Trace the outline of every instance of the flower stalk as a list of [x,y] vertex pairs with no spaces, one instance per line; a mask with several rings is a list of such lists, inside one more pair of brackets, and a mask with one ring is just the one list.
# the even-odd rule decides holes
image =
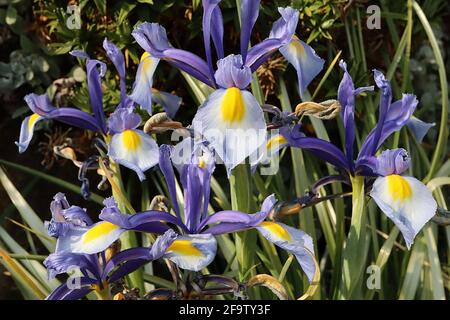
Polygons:
[[364,185],[364,177],[360,176],[354,176],[350,178],[352,186],[352,213],[350,229],[343,253],[342,268],[342,274],[341,283],[338,295],[338,299],[347,299],[351,298],[352,294],[360,279],[365,262],[365,256],[364,252],[366,249],[365,241],[366,219],[364,212],[364,202],[365,198]]

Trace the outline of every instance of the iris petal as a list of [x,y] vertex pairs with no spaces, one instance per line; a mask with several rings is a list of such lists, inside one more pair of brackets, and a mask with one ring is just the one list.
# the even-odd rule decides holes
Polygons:
[[121,133],[113,135],[108,147],[108,153],[113,159],[113,160],[126,167],[136,172],[141,181],[145,179],[144,172],[157,164],[159,157],[159,150],[157,144],[151,137],[140,130],[127,130]]
[[137,70],[136,79],[133,90],[130,97],[133,101],[137,103],[150,114],[152,114],[152,94],[153,76],[157,66],[160,60],[152,56],[146,51],[142,56]]
[[180,268],[193,271],[198,271],[209,265],[215,257],[217,249],[217,243],[214,237],[210,234],[196,234],[192,235],[181,236],[171,243],[164,256],[179,266]]
[[75,252],[77,251],[89,254],[92,254],[106,250],[112,243],[116,241],[125,230],[121,228],[117,225],[111,223],[107,221],[103,221],[96,224],[85,233],[81,238],[81,247],[76,248]]
[[239,89],[235,88],[220,89],[211,94],[198,111],[194,119],[193,124],[194,130],[200,133],[208,140],[219,156],[224,162],[229,174],[233,168],[243,161],[257,149],[266,141],[266,125],[263,113],[261,108],[252,94],[247,91]]
[[404,238],[408,248],[410,248],[417,234],[423,227],[436,213],[437,205],[431,193],[423,183],[413,177],[394,175],[390,175],[385,177],[378,177],[375,181],[370,194],[382,211],[391,219],[401,232]]
[[296,70],[298,76],[299,92],[301,97],[303,98],[304,92],[309,84],[322,69],[324,64],[324,60],[319,57],[314,50],[314,49],[301,40],[294,36],[292,40],[289,44],[282,47],[280,51],[286,59],[293,65]]
[[413,116],[412,116],[407,123],[408,128],[410,128],[415,138],[418,143],[422,143],[423,139],[429,130],[430,129],[435,126],[435,123],[428,123],[421,120]]
[[14,143],[18,146],[19,152],[20,153],[21,153],[25,152],[28,147],[28,146],[32,139],[34,131],[35,126],[40,120],[44,119],[44,118],[36,113],[35,113],[30,116],[26,117],[23,121],[21,127],[19,141]]
[[315,264],[311,253],[314,254],[314,247],[312,239],[309,235],[304,232],[281,223],[264,221],[257,228],[260,233],[269,241],[293,254],[296,258],[311,283],[315,273]]

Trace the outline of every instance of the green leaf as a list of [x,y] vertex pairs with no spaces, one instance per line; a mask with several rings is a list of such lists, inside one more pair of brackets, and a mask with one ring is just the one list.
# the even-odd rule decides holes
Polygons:
[[52,43],[48,45],[48,47],[52,54],[56,55],[60,55],[65,54],[72,50],[73,46],[73,43],[71,42],[68,42],[64,43]]
[[330,19],[325,21],[321,24],[321,28],[324,29],[330,28],[333,24],[334,23],[334,19]]
[[26,35],[22,35],[24,34],[20,35],[20,44],[21,48],[24,52],[25,53],[32,53],[33,51],[34,46],[32,41],[25,36]]
[[[45,235],[46,231],[43,222],[25,200],[20,193],[9,179],[1,167],[0,170],[0,181],[12,202],[16,207],[20,214],[22,218],[32,229],[38,233]],[[44,237],[38,236],[40,240],[49,251],[53,252],[55,245],[55,243]]]
[[94,2],[99,11],[101,15],[105,16],[106,15],[106,11],[107,5],[106,0],[94,0]]
[[[77,194],[80,194],[80,187],[57,177],[55,177],[37,170],[33,169],[14,163],[1,159],[0,158],[0,163],[9,167],[19,170],[23,172],[43,179],[61,187],[71,191]],[[97,194],[91,193],[90,200],[103,206],[103,197]]]
[[425,182],[434,177],[435,172],[439,169],[439,165],[442,160],[442,156],[445,152],[449,136],[448,123],[448,85],[445,66],[438,42],[431,26],[426,16],[417,2],[413,0],[413,7],[423,26],[430,42],[438,68],[441,91],[441,102],[442,106],[438,140],[434,152],[428,175],[425,179]]
[[411,300],[415,298],[420,279],[426,254],[426,247],[425,242],[423,236],[419,236],[415,241],[409,260],[401,289],[399,295],[399,300]]

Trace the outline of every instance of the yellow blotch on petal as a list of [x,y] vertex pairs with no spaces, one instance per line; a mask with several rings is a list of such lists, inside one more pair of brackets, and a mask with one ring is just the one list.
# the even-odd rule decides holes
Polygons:
[[31,131],[36,122],[40,117],[40,115],[36,113],[35,113],[31,115],[28,122],[28,129]]
[[302,44],[299,39],[296,35],[294,35],[289,45],[289,50],[292,55],[297,56],[302,56],[305,54],[305,50]]
[[134,151],[140,147],[141,143],[141,139],[139,135],[133,130],[125,130],[122,134],[122,141],[125,148],[130,151]]
[[389,194],[393,197],[394,200],[405,201],[403,200],[409,199],[412,195],[412,190],[410,185],[407,180],[403,177],[399,175],[390,175],[386,177],[387,181]]
[[143,63],[141,71],[143,75],[144,74],[151,68],[154,61],[153,60],[151,56],[148,52],[144,52],[141,57],[140,62]]
[[277,135],[269,139],[266,145],[267,150],[269,150],[273,147],[277,145],[282,145],[287,143],[287,141],[285,137],[281,135]]
[[199,168],[204,169],[205,169],[206,165],[206,163],[204,159],[203,158],[199,158],[199,165],[198,163]]
[[259,226],[263,227],[278,238],[285,241],[290,241],[292,238],[288,231],[286,230],[280,225],[276,223],[267,221],[263,221]]
[[221,112],[223,121],[231,123],[240,122],[244,118],[245,114],[245,105],[240,88],[233,87],[227,89],[224,95],[221,107]]
[[177,254],[189,256],[202,256],[202,252],[197,248],[195,247],[191,241],[187,240],[174,240],[167,250],[168,252],[172,252]]
[[119,228],[120,227],[112,223],[106,221],[99,224],[98,224],[87,231],[83,236],[83,243],[86,244],[99,238],[106,235],[111,232]]

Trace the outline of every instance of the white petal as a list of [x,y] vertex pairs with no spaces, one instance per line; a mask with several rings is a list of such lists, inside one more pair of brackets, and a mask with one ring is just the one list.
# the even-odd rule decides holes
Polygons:
[[209,234],[196,234],[194,235],[187,235],[178,237],[171,245],[168,249],[164,257],[167,258],[176,264],[181,268],[193,271],[198,271],[206,267],[214,260],[217,249],[217,243],[213,235]]
[[304,42],[298,39],[298,37],[294,36],[291,42],[279,50],[288,61],[293,65],[297,72],[299,85],[299,94],[303,97],[304,92],[309,84],[314,78],[322,69],[324,64],[324,60],[319,57],[316,53],[313,48],[308,45]]
[[256,227],[266,239],[278,246],[290,252],[295,256],[311,283],[315,273],[315,264],[313,259],[314,249],[312,238],[307,234],[299,229],[293,228],[282,223],[265,221]]
[[415,237],[423,227],[436,213],[437,205],[431,193],[423,183],[413,177],[394,175],[390,175],[385,177],[378,177],[375,181],[370,194],[380,208],[394,223],[402,233],[402,234],[409,249]]
[[108,154],[115,161],[135,171],[141,180],[145,180],[144,172],[158,163],[159,159],[159,150],[157,144],[151,137],[140,130],[126,130],[121,133],[113,135],[110,142]]
[[219,156],[224,162],[229,174],[236,165],[242,162],[265,142],[267,133],[263,112],[253,95],[247,91],[236,88],[229,88],[227,89],[220,89],[213,92],[199,109],[193,121],[193,129],[201,133],[208,140]]
[[19,141],[15,142],[19,149],[19,153],[21,153],[25,152],[28,147],[28,146],[32,139],[34,131],[35,126],[40,120],[44,119],[43,117],[35,113],[27,117],[22,121],[20,134]]
[[116,225],[106,221],[102,221],[95,224],[85,232],[76,239],[71,245],[71,251],[75,253],[94,254],[106,250],[110,245],[116,241],[125,230]]
[[152,102],[151,102],[153,78],[154,73],[160,60],[149,55],[146,51],[142,56],[138,68],[136,76],[134,87],[132,93],[130,97],[133,101],[137,103],[143,108],[150,114],[152,113]]

